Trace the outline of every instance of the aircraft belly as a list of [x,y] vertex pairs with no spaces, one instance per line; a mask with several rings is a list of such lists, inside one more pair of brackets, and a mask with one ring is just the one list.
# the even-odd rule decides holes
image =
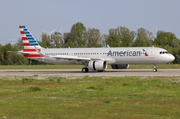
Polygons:
[[117,64],[154,64],[155,63],[154,59],[150,59],[149,57],[123,57],[119,58],[115,58]]

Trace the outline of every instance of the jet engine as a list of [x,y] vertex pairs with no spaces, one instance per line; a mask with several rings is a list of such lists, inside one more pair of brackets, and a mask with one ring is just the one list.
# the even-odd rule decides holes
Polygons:
[[89,61],[89,62],[88,66],[90,70],[94,70],[101,71],[105,70],[107,68],[107,64],[106,61],[100,60],[96,60],[98,61]]
[[129,64],[113,64],[111,65],[112,69],[125,69],[129,68]]

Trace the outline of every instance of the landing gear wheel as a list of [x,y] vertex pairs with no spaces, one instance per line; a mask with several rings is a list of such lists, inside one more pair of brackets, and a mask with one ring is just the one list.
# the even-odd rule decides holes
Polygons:
[[153,72],[157,72],[157,71],[156,67],[154,70],[153,68]]
[[89,69],[87,68],[82,68],[82,72],[84,73],[89,72]]
[[153,72],[157,72],[156,64],[153,65],[154,69],[153,67]]

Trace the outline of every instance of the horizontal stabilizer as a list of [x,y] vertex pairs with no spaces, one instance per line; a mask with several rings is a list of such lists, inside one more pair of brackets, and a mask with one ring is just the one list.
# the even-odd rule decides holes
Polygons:
[[12,53],[18,53],[15,51],[6,51]]

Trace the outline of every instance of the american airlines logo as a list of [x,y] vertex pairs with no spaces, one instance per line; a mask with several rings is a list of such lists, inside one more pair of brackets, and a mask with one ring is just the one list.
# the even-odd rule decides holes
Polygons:
[[110,50],[107,54],[107,56],[141,56],[142,52],[141,54],[141,51],[128,51],[130,50],[124,51],[112,51]]
[[130,50],[124,51],[112,51],[110,50],[107,54],[107,56],[141,56],[141,54],[144,54],[145,56],[149,56],[148,55],[145,50],[146,49],[142,49],[143,51],[144,52],[138,51],[128,51]]
[[148,55],[145,50],[144,48],[143,51],[143,52],[145,56],[149,56]]

